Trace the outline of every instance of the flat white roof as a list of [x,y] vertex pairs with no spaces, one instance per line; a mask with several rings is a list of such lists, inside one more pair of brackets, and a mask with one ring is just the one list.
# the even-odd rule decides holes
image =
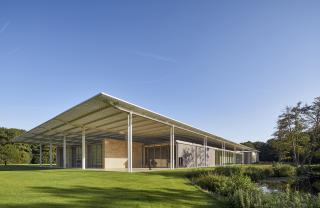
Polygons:
[[108,138],[125,139],[126,137],[128,118],[128,113],[133,113],[133,138],[146,143],[153,138],[157,138],[166,141],[169,137],[171,125],[175,127],[175,135],[177,139],[198,139],[200,143],[206,137],[208,141],[218,145],[224,142],[227,148],[231,149],[235,148],[238,149],[256,151],[248,147],[231,141],[173,119],[112,96],[102,92],[89,99],[69,109],[49,120],[30,130],[19,137],[15,138],[15,142],[36,143],[45,143],[62,144],[62,136],[66,135],[69,143],[80,143],[82,129],[86,128],[86,137],[89,141],[100,140],[107,137]]

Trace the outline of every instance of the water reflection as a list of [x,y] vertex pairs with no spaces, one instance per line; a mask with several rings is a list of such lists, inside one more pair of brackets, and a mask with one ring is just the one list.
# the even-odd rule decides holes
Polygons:
[[297,177],[295,178],[272,178],[260,181],[258,184],[263,192],[268,193],[283,191],[284,191],[288,188],[293,191],[307,192],[315,194],[316,193],[312,186],[311,181],[306,178],[301,178]]

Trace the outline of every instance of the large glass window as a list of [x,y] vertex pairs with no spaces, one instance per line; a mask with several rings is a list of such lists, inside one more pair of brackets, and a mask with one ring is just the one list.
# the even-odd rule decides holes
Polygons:
[[99,144],[93,144],[87,145],[87,159],[88,157],[87,162],[88,163],[87,166],[89,168],[102,168],[102,146],[99,142]]

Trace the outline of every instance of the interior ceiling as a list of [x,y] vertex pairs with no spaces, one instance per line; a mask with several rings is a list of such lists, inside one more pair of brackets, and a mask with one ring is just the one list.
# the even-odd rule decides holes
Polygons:
[[80,144],[83,128],[85,128],[86,140],[89,143],[106,138],[121,139],[126,139],[128,122],[128,113],[126,109],[133,113],[133,118],[132,122],[133,128],[133,142],[142,142],[146,144],[169,142],[171,125],[175,125],[175,139],[179,139],[199,144],[203,144],[204,138],[207,137],[209,146],[221,147],[223,141],[225,142],[227,150],[236,148],[240,149],[249,150],[250,148],[244,146],[221,138],[179,122],[118,99],[102,93],[100,93],[92,98],[62,113],[50,120],[32,129],[16,139],[16,142],[35,143],[40,143],[44,144],[51,143],[61,145],[65,134],[68,144]]

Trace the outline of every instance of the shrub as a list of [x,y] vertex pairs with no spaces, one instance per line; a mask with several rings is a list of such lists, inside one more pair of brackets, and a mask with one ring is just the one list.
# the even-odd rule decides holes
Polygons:
[[288,187],[285,192],[280,192],[269,194],[265,194],[264,200],[263,204],[265,205],[262,207],[275,208],[279,208],[277,207],[286,208],[293,208],[291,207],[298,208],[319,208],[320,206],[320,195],[316,196],[312,195],[309,193],[303,193],[296,191],[290,191]]
[[312,182],[312,186],[316,192],[320,192],[320,181],[318,180],[316,181],[313,183]]
[[244,189],[246,190],[241,189],[237,189],[234,193],[230,199],[233,208],[234,207],[248,208],[255,207],[262,207],[263,199],[264,196],[262,191],[258,189],[254,188],[249,188],[251,189]]
[[296,171],[295,167],[294,167],[290,165],[278,163],[274,163],[276,164],[273,164],[273,168],[274,176],[277,177],[288,177],[296,175]]
[[230,190],[230,185],[231,183],[230,178],[222,175],[207,174],[203,174],[196,177],[194,177],[192,181],[196,184],[202,188],[207,190],[211,192],[218,193],[222,195],[226,196]]
[[241,175],[243,174],[243,168],[238,166],[219,166],[221,167],[216,167],[213,171],[214,174],[222,175],[226,176]]
[[258,190],[258,188],[256,184],[252,182],[250,178],[246,176],[240,175],[234,175],[230,177],[222,175],[218,175],[210,173],[208,174],[203,174],[193,178],[192,181],[195,185],[196,184],[202,188],[208,190],[208,191],[220,194],[224,196],[232,196],[236,190],[240,189],[243,190]]
[[274,175],[272,167],[247,167],[246,169],[245,167],[244,173],[245,175],[250,177],[253,181],[256,181],[265,179]]

